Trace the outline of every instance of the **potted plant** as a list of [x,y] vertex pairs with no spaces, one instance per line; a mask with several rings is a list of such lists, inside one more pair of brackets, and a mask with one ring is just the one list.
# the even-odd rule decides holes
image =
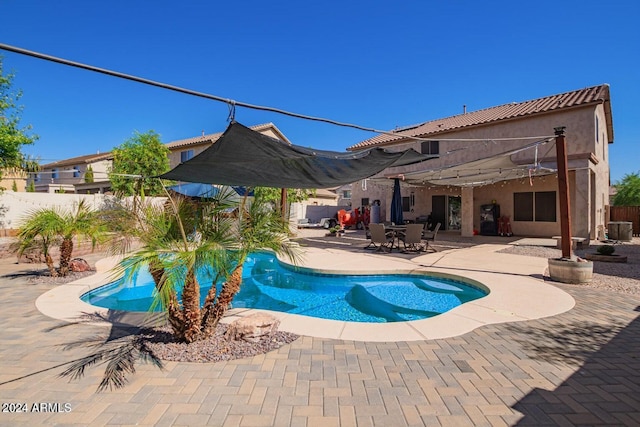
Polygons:
[[329,233],[328,232],[327,236],[331,236],[340,237],[343,232],[343,231],[339,225],[337,225],[328,229]]
[[572,284],[588,283],[592,280],[593,272],[593,262],[589,260],[578,257],[574,257],[570,258],[548,258],[549,277],[553,280],[565,283],[574,283]]

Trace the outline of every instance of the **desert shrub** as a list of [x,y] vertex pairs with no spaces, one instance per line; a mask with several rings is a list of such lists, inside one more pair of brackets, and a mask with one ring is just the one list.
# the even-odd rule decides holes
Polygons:
[[597,248],[597,253],[601,255],[612,255],[615,251],[615,247],[611,245],[602,245]]

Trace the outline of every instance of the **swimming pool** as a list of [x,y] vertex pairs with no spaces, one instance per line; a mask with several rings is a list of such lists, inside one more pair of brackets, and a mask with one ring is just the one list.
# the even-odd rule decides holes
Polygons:
[[[343,321],[380,323],[409,321],[432,317],[450,310],[464,303],[486,296],[488,292],[470,284],[455,280],[424,275],[408,274],[363,275],[319,274],[301,270],[279,262],[274,255],[266,253],[254,253],[245,261],[242,286],[232,303],[232,308],[248,308],[263,309]],[[151,307],[154,296],[155,288],[151,275],[141,271],[131,283],[114,282],[88,292],[80,297],[83,301],[96,306],[117,310],[145,312]],[[203,285],[211,282],[211,274],[206,271],[200,271],[197,277],[202,286],[201,296],[203,301],[210,287]]]

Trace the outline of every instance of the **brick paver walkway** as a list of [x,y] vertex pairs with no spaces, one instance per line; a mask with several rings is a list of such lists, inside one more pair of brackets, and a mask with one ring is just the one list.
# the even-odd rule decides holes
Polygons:
[[[0,292],[3,298],[0,313],[0,398],[2,405],[0,425],[116,425],[324,426],[392,426],[607,425],[640,426],[640,297],[559,284],[577,300],[574,310],[548,319],[487,326],[455,338],[404,343],[368,343],[303,337],[275,352],[243,360],[205,364],[168,362],[163,372],[149,365],[139,365],[126,388],[96,394],[102,369],[89,369],[84,378],[72,381],[59,378],[63,365],[89,350],[81,348],[65,350],[64,345],[109,332],[104,328],[79,325],[54,328],[61,323],[40,314],[33,302],[52,285],[32,284],[19,272],[22,267],[0,260]],[[27,404],[27,412],[18,413],[12,404]],[[48,404],[41,408],[56,412],[34,412],[34,404]]]

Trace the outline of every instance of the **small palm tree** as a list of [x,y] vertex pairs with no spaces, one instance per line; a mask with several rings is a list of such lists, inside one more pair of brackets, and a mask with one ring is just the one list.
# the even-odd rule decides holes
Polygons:
[[[104,235],[104,228],[95,220],[96,214],[85,201],[81,200],[77,205],[74,211],[69,212],[54,208],[47,208],[34,211],[28,214],[18,232],[18,253],[20,257],[28,248],[39,247],[42,251],[51,275],[57,275],[66,276],[69,271],[69,264],[72,257],[75,237],[88,237],[92,243],[93,248]],[[53,261],[50,255],[50,247],[57,244],[60,248],[59,268],[57,272],[53,265]]]
[[[219,192],[212,200],[195,202],[189,199],[169,197],[169,204],[162,206],[142,204],[130,211],[135,219],[118,223],[136,225],[125,233],[136,237],[141,244],[140,248],[124,258],[119,267],[127,281],[141,269],[149,269],[156,285],[156,302],[166,313],[174,334],[180,341],[193,342],[211,336],[241,286],[243,265],[248,255],[254,251],[268,249],[280,255],[285,255],[295,262],[298,256],[297,247],[288,238],[282,218],[259,199],[247,204],[245,199],[241,202],[233,201],[233,190]],[[197,273],[205,268],[211,273],[211,287],[201,305],[200,286]],[[225,280],[219,293],[216,285],[221,279]]]
[[57,277],[58,273],[55,267],[50,251],[51,247],[59,244],[59,240],[51,225],[55,222],[58,214],[49,209],[43,209],[29,213],[18,233],[18,257],[22,256],[26,250],[40,249],[44,258],[47,266],[52,277]]

